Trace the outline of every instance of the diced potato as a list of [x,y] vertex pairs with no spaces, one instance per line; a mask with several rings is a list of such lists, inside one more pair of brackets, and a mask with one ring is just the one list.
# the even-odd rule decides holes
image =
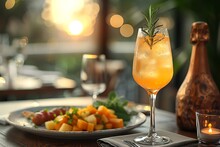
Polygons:
[[86,109],[91,113],[89,114],[94,114],[98,111],[97,110],[94,106],[90,105],[86,107],[88,108]]
[[113,118],[109,120],[112,124],[113,126],[113,128],[120,128],[124,127],[123,120],[124,119],[115,118]]
[[56,130],[59,130],[63,123],[67,123],[68,121],[68,117],[64,115],[60,115],[56,117],[55,120],[55,126],[54,126]]
[[104,125],[102,124],[98,124],[95,126],[95,130],[103,130],[104,129]]
[[105,117],[107,116],[103,114],[101,117],[101,119],[103,123],[107,123],[109,121],[107,117]]
[[87,127],[88,123],[86,121],[79,119],[77,121],[77,127],[83,130],[87,130]]
[[90,115],[84,118],[84,120],[85,120],[89,123],[97,124],[97,120],[94,114],[93,114],[91,115]]
[[79,111],[77,112],[79,116],[81,116],[83,118],[91,114],[90,113],[86,108],[82,108],[84,109],[77,110]]
[[67,131],[72,131],[73,127],[71,125],[64,123],[63,123],[59,130],[60,131],[62,132]]
[[82,131],[82,129],[77,127],[78,126],[73,126],[73,130],[71,131]]
[[116,118],[118,117],[114,114],[110,113],[106,116],[110,119],[112,118]]
[[106,107],[101,105],[101,106],[98,107],[97,113],[100,115],[105,115],[108,119],[113,118],[117,118],[117,116],[115,115],[113,110],[109,109]]
[[56,125],[54,121],[52,120],[45,122],[45,125],[46,129],[50,130],[54,130],[55,129],[55,125]]
[[101,115],[104,115],[102,114],[107,115],[108,115],[109,111],[108,108],[102,105],[98,107],[97,113]]
[[106,129],[112,129],[113,127],[112,123],[106,123],[105,126]]
[[94,126],[96,125],[92,123],[88,123],[87,127],[87,131],[91,132],[94,131]]

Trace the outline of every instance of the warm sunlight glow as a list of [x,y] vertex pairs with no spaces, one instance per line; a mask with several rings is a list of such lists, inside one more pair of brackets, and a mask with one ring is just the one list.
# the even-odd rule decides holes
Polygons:
[[120,32],[123,37],[131,37],[133,35],[134,31],[133,27],[129,24],[125,24],[120,28]]
[[5,8],[8,9],[12,9],[13,8],[15,4],[15,0],[7,0],[5,3]]
[[72,21],[69,25],[69,30],[70,34],[74,35],[78,35],[82,33],[83,29],[83,25],[80,21],[76,20]]
[[41,17],[45,20],[49,20],[50,18],[50,14],[49,16],[50,13],[48,9],[47,9],[43,10],[43,12],[41,13]]
[[95,26],[97,16],[100,10],[100,7],[96,0],[47,0],[43,11],[41,15],[44,20],[53,24],[59,29],[63,31],[64,31],[70,35],[79,36],[86,36],[91,35],[94,31],[94,24]]
[[89,30],[88,28],[88,32],[87,30],[84,34],[84,36],[89,36],[93,34],[94,30],[94,28],[92,26]]
[[124,22],[124,20],[122,16],[117,14],[116,14],[110,17],[110,25],[115,28],[118,28],[122,26]]

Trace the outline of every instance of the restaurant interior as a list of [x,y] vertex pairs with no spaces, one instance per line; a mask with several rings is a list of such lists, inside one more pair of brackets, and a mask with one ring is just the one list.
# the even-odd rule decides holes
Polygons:
[[96,0],[0,0],[0,147],[38,146],[103,147],[166,147],[212,147],[220,145],[220,30],[220,0]]
[[207,46],[209,64],[213,79],[220,89],[220,46],[219,37],[220,33],[219,29],[220,17],[219,1],[215,0],[206,1],[194,0],[156,0],[152,1],[140,0],[74,0],[1,0],[0,5],[0,101],[14,101],[53,98],[88,96],[81,86],[80,74],[82,58],[82,55],[86,53],[97,54],[105,54],[107,61],[107,69],[108,77],[106,90],[98,96],[103,97],[107,97],[110,91],[115,91],[126,99],[137,103],[144,104],[148,103],[146,92],[141,87],[137,85],[132,76],[132,69],[135,43],[138,28],[144,25],[144,20],[143,13],[150,2],[160,6],[160,18],[159,22],[168,28],[171,41],[173,59],[174,73],[171,82],[158,93],[158,98],[156,102],[156,107],[175,113],[175,108],[176,94],[186,75],[189,65],[192,46],[190,39],[191,24],[196,21],[204,21],[208,23],[210,32],[210,39]]

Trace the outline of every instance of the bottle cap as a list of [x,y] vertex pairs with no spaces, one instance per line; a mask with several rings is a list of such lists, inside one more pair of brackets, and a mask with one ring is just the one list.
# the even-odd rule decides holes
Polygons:
[[195,43],[199,41],[205,41],[205,42],[209,40],[209,33],[208,24],[205,22],[194,22],[193,24],[192,22],[192,27],[190,39],[191,43]]

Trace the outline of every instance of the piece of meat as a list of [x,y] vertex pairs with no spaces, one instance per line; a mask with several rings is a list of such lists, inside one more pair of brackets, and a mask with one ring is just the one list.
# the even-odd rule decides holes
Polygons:
[[41,125],[47,121],[52,120],[57,116],[63,114],[67,113],[66,112],[66,109],[62,108],[56,108],[52,109],[50,111],[46,110],[41,110],[43,111],[37,112],[25,111],[22,112],[23,116],[29,119],[31,119],[34,124],[39,126],[40,125]]

